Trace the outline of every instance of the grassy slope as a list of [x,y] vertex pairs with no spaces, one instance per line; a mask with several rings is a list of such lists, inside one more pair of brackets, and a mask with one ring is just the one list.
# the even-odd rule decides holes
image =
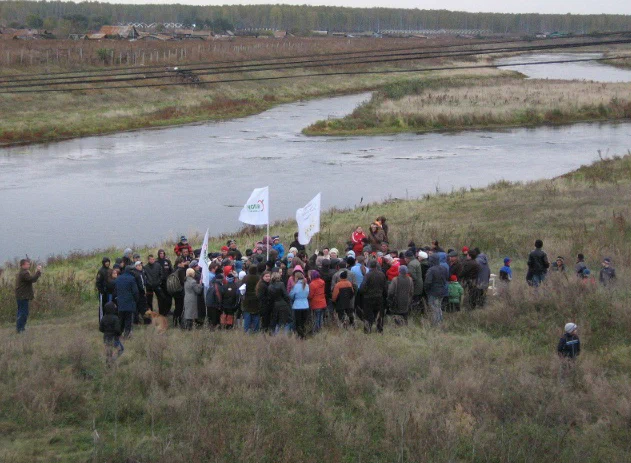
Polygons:
[[[543,238],[550,255],[584,252],[594,270],[602,255],[612,255],[623,283],[631,276],[631,157],[597,163],[559,179],[516,186],[502,182],[485,189],[432,196],[415,201],[395,201],[348,211],[332,211],[324,216],[322,240],[340,245],[354,224],[366,224],[379,213],[388,216],[396,245],[401,246],[412,236],[420,244],[436,238],[449,245],[475,244],[489,253],[495,272],[504,254],[515,256],[516,278],[508,295],[492,299],[486,310],[449,316],[442,330],[434,330],[422,319],[403,330],[388,326],[383,336],[366,337],[359,332],[329,331],[306,342],[283,338],[247,337],[240,333],[170,332],[165,337],[139,330],[126,345],[127,351],[114,371],[104,369],[100,337],[95,328],[95,304],[88,293],[101,253],[52,262],[39,286],[31,327],[24,337],[14,336],[9,319],[14,310],[8,274],[0,285],[0,372],[0,461],[97,461],[534,461],[629,461],[631,432],[630,370],[631,293],[625,283],[612,292],[578,286],[573,278],[556,280],[553,287],[536,295],[525,286],[523,260],[536,236]],[[580,324],[585,352],[572,373],[559,382],[559,364],[553,352],[560,326],[570,319]],[[289,222],[277,226],[286,239],[295,226]],[[240,243],[250,242],[255,236],[245,233],[238,237]]]
[[403,132],[424,132],[440,130],[484,129],[513,126],[531,126],[545,124],[560,124],[583,121],[622,120],[631,118],[631,94],[626,84],[610,84],[540,80],[517,80],[512,76],[499,78],[476,80],[473,86],[471,80],[459,78],[429,80],[422,79],[389,85],[374,94],[372,99],[344,118],[317,122],[303,131],[308,135],[321,135],[377,134]]

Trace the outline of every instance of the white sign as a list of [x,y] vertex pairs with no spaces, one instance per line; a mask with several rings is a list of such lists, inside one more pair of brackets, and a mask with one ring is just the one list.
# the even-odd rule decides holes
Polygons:
[[253,225],[260,225],[269,224],[269,187],[260,188],[254,189],[248,200],[241,211],[239,218],[241,222]]
[[321,194],[319,192],[306,206],[297,210],[296,215],[296,219],[298,226],[298,240],[300,244],[304,245],[308,244],[313,236],[320,231]]
[[210,274],[209,265],[210,261],[208,257],[208,243],[209,231],[207,228],[202,246],[199,259],[199,264],[202,269],[202,282],[205,288],[209,287],[210,278]]

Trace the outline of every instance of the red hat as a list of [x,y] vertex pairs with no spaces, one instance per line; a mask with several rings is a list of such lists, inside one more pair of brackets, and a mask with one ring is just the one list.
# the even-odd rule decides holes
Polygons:
[[224,251],[229,251],[229,247],[227,246],[222,246],[221,249],[222,253]]
[[457,275],[453,274],[455,275],[451,275],[450,277],[450,281],[457,282],[458,280]]
[[462,253],[467,253],[469,250],[470,249],[466,246],[465,245],[462,249]]

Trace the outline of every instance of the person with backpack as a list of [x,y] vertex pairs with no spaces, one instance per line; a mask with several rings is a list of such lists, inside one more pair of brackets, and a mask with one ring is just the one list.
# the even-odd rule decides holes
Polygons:
[[176,327],[181,325],[181,320],[184,308],[184,284],[186,280],[186,272],[188,265],[187,261],[179,257],[175,263],[175,270],[167,279],[167,288],[171,296],[173,296],[175,303],[175,309],[173,315],[173,326]]
[[235,315],[239,308],[240,300],[239,283],[236,279],[234,274],[226,274],[226,281],[221,290],[221,307],[220,324],[223,329],[231,329],[234,327],[235,319]]
[[527,281],[530,286],[537,287],[544,281],[550,264],[547,255],[543,250],[543,241],[538,238],[535,242],[535,249],[529,255],[527,264],[528,268]]
[[305,327],[310,317],[309,302],[308,298],[309,294],[309,286],[303,273],[298,271],[294,272],[295,283],[289,295],[292,304],[296,333],[303,340],[306,336],[306,329]]

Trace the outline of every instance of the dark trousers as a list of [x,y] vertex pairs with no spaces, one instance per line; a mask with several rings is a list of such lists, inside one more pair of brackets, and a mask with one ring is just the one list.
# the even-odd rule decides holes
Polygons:
[[123,336],[126,337],[130,335],[132,330],[133,321],[135,313],[130,311],[119,311],[118,315],[121,322],[121,325],[123,329]]
[[178,326],[181,322],[181,318],[183,313],[184,307],[184,292],[182,292],[174,295],[175,305],[175,309],[173,315],[173,325]]
[[211,307],[207,306],[206,316],[208,320],[209,326],[212,328],[216,327],[220,322],[221,309],[217,307]]
[[384,308],[383,299],[382,297],[375,297],[373,298],[364,298],[363,305],[365,328],[365,332],[371,332],[373,325],[376,321],[378,333],[383,331]]
[[166,290],[165,284],[160,288],[160,292],[155,291],[158,301],[159,313],[164,316],[168,314],[171,309],[172,305],[172,297]]
[[349,307],[344,308],[340,307],[336,307],[336,312],[338,316],[338,318],[340,322],[344,322],[346,318],[347,317],[348,317],[350,326],[354,324],[354,317],[355,313],[353,308]]
[[24,332],[27,321],[29,313],[29,299],[17,299],[17,312],[16,329],[18,333]]
[[311,309],[300,309],[298,310],[294,310],[294,317],[297,335],[301,338],[305,338],[306,332],[305,324],[309,321]]

